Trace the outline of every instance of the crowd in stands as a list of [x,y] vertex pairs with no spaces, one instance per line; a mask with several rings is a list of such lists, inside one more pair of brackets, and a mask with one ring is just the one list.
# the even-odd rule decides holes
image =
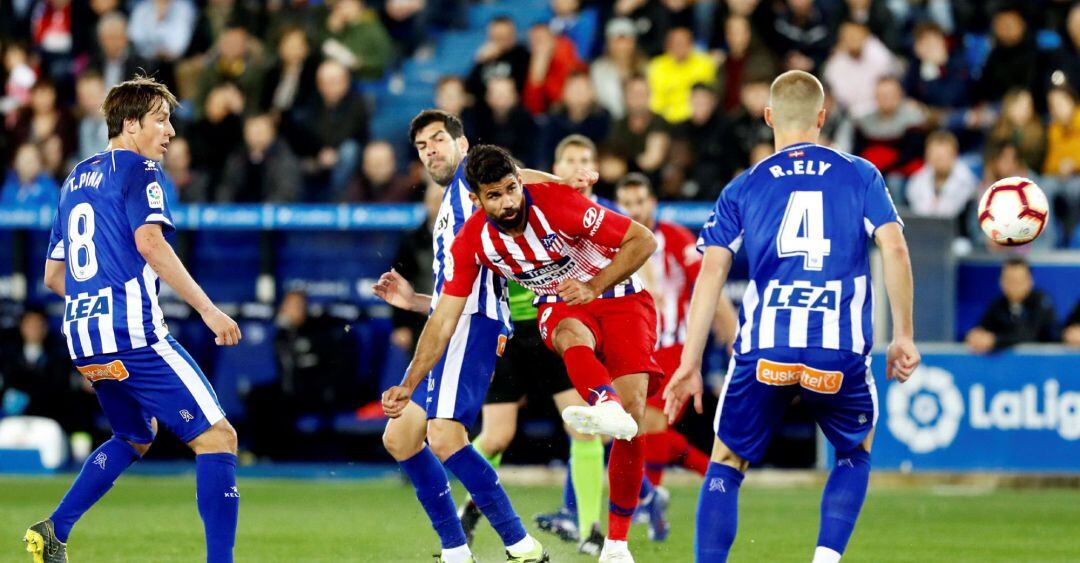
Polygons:
[[[1054,201],[1053,225],[1039,245],[1070,246],[1080,214],[1080,106],[1080,2],[1065,0],[1012,1],[942,0],[551,0],[546,17],[522,30],[510,15],[491,17],[468,74],[444,77],[430,88],[435,105],[461,116],[471,140],[505,145],[528,166],[548,169],[555,144],[569,133],[585,134],[600,147],[601,194],[627,172],[643,172],[658,186],[662,200],[713,201],[733,176],[772,152],[771,132],[761,119],[772,77],[793,67],[819,74],[829,91],[825,142],[871,160],[886,176],[898,206],[915,214],[956,219],[957,231],[979,242],[970,210],[986,185],[1008,174],[1034,178]],[[442,33],[466,27],[471,0],[23,0],[2,3],[0,32],[3,133],[0,137],[1,203],[50,204],[71,165],[105,146],[106,127],[97,110],[109,87],[141,71],[169,85],[184,103],[173,119],[178,132],[166,160],[172,202],[403,202],[423,199],[425,177],[398,139],[372,138],[372,98],[362,85],[390,80],[410,57],[430,57]]]

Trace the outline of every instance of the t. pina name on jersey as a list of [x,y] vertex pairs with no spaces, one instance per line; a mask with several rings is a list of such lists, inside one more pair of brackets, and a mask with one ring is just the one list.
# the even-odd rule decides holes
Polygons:
[[779,178],[792,175],[815,175],[822,176],[833,165],[825,161],[805,160],[795,160],[790,163],[790,168],[786,170],[783,166],[777,165],[770,166],[769,170],[775,178]]

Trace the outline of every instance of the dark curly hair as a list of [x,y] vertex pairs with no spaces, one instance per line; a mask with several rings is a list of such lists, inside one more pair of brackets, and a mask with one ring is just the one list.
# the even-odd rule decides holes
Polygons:
[[514,159],[508,151],[495,145],[476,145],[469,150],[465,170],[466,179],[472,192],[478,194],[481,184],[491,184],[517,172],[517,167]]

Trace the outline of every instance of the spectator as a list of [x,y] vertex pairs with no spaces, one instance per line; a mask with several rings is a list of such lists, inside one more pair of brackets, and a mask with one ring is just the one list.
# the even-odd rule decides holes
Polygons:
[[76,92],[78,125],[77,142],[75,160],[82,161],[105,149],[108,143],[108,129],[103,115],[100,110],[106,95],[105,87],[102,75],[95,70],[87,70],[80,74],[76,82]]
[[588,67],[578,56],[572,42],[565,37],[554,35],[551,29],[545,24],[536,24],[529,30],[529,37],[531,50],[527,80],[522,95],[523,106],[534,115],[545,113],[553,104],[560,102],[566,78],[575,72],[587,71]]
[[772,130],[764,121],[764,109],[768,105],[770,93],[770,83],[762,80],[744,83],[740,93],[740,106],[731,116],[731,126],[735,141],[734,149],[737,151],[738,167],[743,168],[749,166],[751,150],[757,145],[763,143],[772,144],[773,138]]
[[1080,90],[1080,3],[1074,3],[1068,12],[1062,46],[1052,53],[1048,61],[1049,65],[1044,74],[1044,90],[1048,91],[1050,86],[1066,85],[1075,91]]
[[1027,24],[1018,8],[1006,6],[995,13],[992,19],[992,36],[993,46],[982,68],[982,74],[973,93],[976,101],[998,102],[1009,90],[1016,88],[1030,90],[1034,84],[1035,73],[1038,67],[1038,53],[1033,36],[1027,29]]
[[735,143],[730,125],[720,109],[720,101],[715,88],[704,84],[695,84],[691,96],[691,117],[683,124],[675,128],[673,147],[683,147],[689,153],[689,162],[686,168],[686,184],[676,193],[666,190],[670,196],[683,197],[705,201],[715,201],[723,188],[733,176],[738,165],[737,155],[730,149]]
[[1044,175],[1041,184],[1054,206],[1054,214],[1061,226],[1060,232],[1067,238],[1073,231],[1080,219],[1080,164],[1080,110],[1077,106],[1076,92],[1067,87],[1059,86],[1052,88],[1048,94],[1048,104],[1050,119],[1047,136],[1047,154],[1043,168]]
[[667,157],[670,146],[670,134],[668,122],[651,110],[649,82],[643,76],[636,76],[629,79],[625,85],[626,115],[612,124],[605,146],[611,155],[624,161],[631,171],[642,171],[654,179],[659,176],[659,171]]
[[272,46],[278,44],[285,30],[292,27],[299,27],[305,31],[306,36],[313,39],[322,37],[325,33],[325,27],[328,12],[327,3],[310,0],[268,0],[266,4],[266,12],[267,28],[263,39]]
[[611,120],[610,114],[597,104],[592,82],[588,74],[583,71],[569,76],[564,87],[563,102],[548,115],[544,131],[545,142],[540,161],[546,163],[548,155],[552,154],[559,140],[573,134],[583,135],[594,142],[602,142],[606,137]]
[[423,12],[427,7],[427,0],[384,0],[379,11],[380,20],[394,44],[400,49],[400,54],[404,57],[410,57],[425,40],[424,18]]
[[[597,146],[588,138],[579,134],[572,134],[560,140],[555,149],[553,164],[551,168],[553,174],[562,178],[571,177],[580,170],[597,171]],[[593,185],[578,186],[578,191],[591,200],[609,208],[615,204],[607,200],[602,200],[593,193]]]
[[836,106],[835,100],[830,90],[826,88],[823,108],[826,112],[826,120],[822,128],[818,143],[845,152],[854,152],[854,122],[846,111]]
[[42,157],[42,163],[45,173],[58,183],[63,181],[70,171],[68,164],[67,155],[64,149],[65,145],[60,136],[55,133],[39,143]]
[[359,0],[338,0],[332,6],[326,21],[327,34],[322,44],[322,52],[326,57],[338,61],[354,73],[357,78],[374,80],[381,79],[394,59],[394,44],[374,11],[368,8]]
[[493,78],[488,81],[484,107],[479,110],[473,134],[478,141],[502,146],[508,150],[517,158],[528,164],[533,163],[537,157],[537,128],[532,116],[519,102],[519,98],[512,79],[508,78]]
[[192,0],[143,0],[133,8],[128,33],[131,41],[140,57],[151,62],[151,70],[156,71],[159,79],[172,88],[176,86],[175,63],[187,52],[198,17],[198,11]]
[[777,63],[773,55],[758,36],[753,35],[750,21],[747,17],[739,15],[731,15],[723,21],[725,51],[721,52],[719,57],[722,62],[718,75],[718,90],[721,96],[723,112],[730,112],[738,107],[741,88],[744,83],[750,81],[771,81],[777,74]]
[[906,97],[899,79],[889,76],[879,80],[875,89],[877,109],[855,120],[856,136],[855,145],[856,153],[874,164],[884,175],[897,174],[904,176],[910,175],[918,165],[923,150],[924,130],[927,122],[926,117],[919,105]]
[[665,43],[665,52],[650,61],[647,72],[651,93],[651,109],[672,124],[681,123],[689,119],[691,112],[690,104],[691,90],[695,83],[713,84],[716,80],[717,70],[715,62],[708,54],[695,48],[693,42],[693,35],[690,29],[678,27],[668,31]]
[[97,29],[97,35],[100,51],[92,61],[91,66],[96,67],[102,73],[106,90],[118,84],[135,76],[137,72],[150,70],[151,64],[137,55],[130,49],[127,29],[128,23],[125,17],[118,12],[112,12],[102,17],[99,21]]
[[[443,188],[433,181],[429,181],[426,185],[423,201],[426,212],[425,222],[407,233],[401,238],[393,265],[393,269],[412,285],[416,293],[429,295],[433,292],[434,280],[432,273],[432,265],[434,260],[433,231],[443,196]],[[416,341],[427,319],[427,315],[414,312],[393,306],[391,313],[392,330],[389,342],[411,357]]]
[[21,395],[26,407],[19,413],[6,413],[47,417],[56,420],[67,433],[94,431],[94,417],[98,410],[96,398],[88,382],[75,373],[63,339],[50,332],[47,319],[43,310],[31,307],[21,315],[16,335],[0,344],[0,393],[1,403],[12,403],[11,395]]
[[616,0],[613,7],[614,16],[630,19],[638,31],[639,44],[644,52],[650,57],[658,55],[662,52],[664,40],[669,30],[675,27],[683,27],[694,29],[694,11],[692,3],[685,0]]
[[305,167],[326,187],[313,195],[313,199],[320,201],[340,201],[344,195],[351,177],[359,163],[362,148],[368,137],[368,112],[362,96],[353,89],[348,69],[338,61],[326,60],[319,66],[316,76],[318,97],[311,107],[297,113],[293,125],[299,129],[300,138],[291,143],[307,160]]
[[838,105],[856,119],[872,113],[876,107],[875,93],[879,83],[883,77],[897,74],[899,70],[898,61],[883,43],[871,34],[869,28],[862,23],[846,22],[840,26],[839,40],[835,50],[826,63],[824,78]]
[[397,161],[393,145],[385,141],[372,141],[364,148],[360,176],[351,187],[345,199],[350,202],[359,202],[363,201],[380,203],[403,202],[413,200],[413,188],[415,184],[409,176],[398,173]]
[[29,56],[24,46],[16,43],[10,43],[3,51],[3,60],[5,81],[3,95],[0,99],[0,113],[6,118],[29,103],[30,92],[37,79],[37,75],[29,63]]
[[273,117],[267,113],[246,118],[243,131],[244,146],[238,149],[229,157],[221,184],[217,193],[217,200],[222,203],[290,203],[298,200],[302,179],[297,159],[286,143],[279,139]]
[[1062,336],[1063,343],[1071,347],[1080,347],[1080,302],[1074,308],[1066,321]]
[[644,74],[647,67],[647,59],[637,46],[637,31],[632,21],[625,18],[612,18],[605,27],[605,52],[591,64],[590,71],[598,103],[607,110],[614,119],[623,118],[625,111],[625,102],[623,96],[623,85],[628,78],[637,74]]
[[596,7],[589,7],[582,9],[581,0],[551,0],[550,5],[553,16],[549,23],[550,27],[555,34],[564,36],[570,40],[576,48],[576,52],[582,59],[589,60],[595,57],[596,44],[599,21],[599,16]]
[[[933,23],[921,23],[915,27],[913,34],[915,59],[908,67],[904,82],[905,90],[915,99],[940,112],[969,105],[970,73],[962,57],[949,52],[947,37],[941,28]],[[944,117],[939,117],[938,122],[945,122]]]
[[835,19],[840,22],[849,21],[856,22],[868,28],[873,35],[881,40],[888,49],[896,51],[902,47],[899,24],[900,20],[891,10],[887,4],[889,0],[844,0],[838,7]]
[[16,152],[12,169],[8,173],[0,193],[0,205],[55,206],[59,195],[59,184],[44,171],[41,153],[36,145],[28,143],[20,146]]
[[34,50],[40,59],[39,67],[43,74],[62,85],[72,74],[72,65],[74,57],[73,8],[71,0],[45,0],[37,3],[32,12],[30,24],[32,45]]
[[958,159],[958,142],[954,135],[946,131],[937,131],[928,136],[925,151],[925,164],[912,175],[905,189],[908,202],[912,212],[918,216],[951,218],[955,220],[965,208],[978,187],[978,179],[968,167]]
[[192,157],[190,145],[187,139],[183,137],[174,137],[170,142],[164,163],[165,175],[165,183],[164,188],[168,198],[170,193],[175,195],[169,202],[200,203],[208,201],[208,195],[210,191],[209,179],[205,171],[192,167]]
[[252,111],[260,107],[259,102],[262,86],[261,58],[252,48],[252,41],[245,29],[239,26],[231,26],[223,31],[214,50],[209,53],[199,80],[197,103],[201,107],[211,89],[226,83],[234,84],[240,91],[245,101],[245,107]]
[[192,145],[192,157],[206,171],[211,192],[207,194],[208,200],[217,200],[215,191],[222,177],[226,161],[234,149],[243,142],[242,134],[245,103],[242,93],[232,83],[224,83],[211,90],[207,96],[201,118],[194,125],[190,138],[200,140]]
[[18,112],[12,132],[12,138],[16,144],[33,143],[43,144],[55,135],[60,141],[60,153],[59,157],[62,163],[67,155],[74,151],[76,143],[76,128],[74,120],[67,108],[59,105],[57,89],[53,82],[46,77],[41,77],[31,89],[29,106]]
[[493,78],[512,78],[519,94],[524,90],[529,70],[530,56],[529,50],[519,43],[515,23],[509,16],[497,16],[488,23],[485,42],[476,50],[475,63],[466,80],[467,91],[474,99],[482,100],[486,93],[486,82]]
[[263,109],[278,116],[289,112],[294,107],[312,104],[315,89],[315,75],[318,64],[316,57],[311,54],[307,36],[301,28],[293,27],[284,30],[278,45],[278,56],[263,78],[260,99]]
[[1030,90],[1012,89],[1006,94],[1002,103],[999,118],[990,131],[988,139],[990,143],[998,143],[1010,141],[1016,144],[1027,167],[1036,170],[1041,170],[1043,166],[1046,146],[1045,130],[1040,118],[1035,112],[1035,108]]
[[990,304],[976,327],[967,332],[965,342],[971,351],[981,354],[1003,349],[1022,343],[1055,341],[1055,311],[1049,296],[1034,287],[1030,266],[1021,258],[1011,258],[1003,264],[1000,277],[1001,296]]
[[464,82],[460,77],[454,76],[442,76],[437,82],[435,88],[435,105],[439,109],[461,118],[463,113],[470,104],[470,100],[465,88]]
[[831,39],[829,27],[823,13],[813,0],[785,0],[775,16],[774,23],[774,32],[777,39],[776,48],[782,55],[784,68],[813,72],[827,57]]

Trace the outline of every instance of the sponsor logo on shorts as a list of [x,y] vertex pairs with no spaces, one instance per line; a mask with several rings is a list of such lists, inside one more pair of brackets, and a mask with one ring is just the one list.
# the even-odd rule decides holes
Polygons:
[[776,362],[760,359],[757,365],[757,380],[762,383],[775,386],[784,386],[799,385],[808,390],[824,394],[835,394],[840,390],[843,379],[843,372],[820,370],[804,364],[795,364]]
[[90,382],[96,382],[102,380],[111,380],[122,381],[128,378],[129,374],[121,360],[115,360],[106,364],[93,364],[77,367],[78,371]]
[[103,470],[106,468],[107,456],[104,452],[100,452],[94,457],[93,464],[99,467]]
[[194,416],[186,409],[181,409],[179,413],[184,422],[190,422],[194,420]]
[[498,357],[502,357],[505,351],[506,346],[507,342],[507,338],[506,335],[499,335],[498,338],[497,348],[496,352]]

